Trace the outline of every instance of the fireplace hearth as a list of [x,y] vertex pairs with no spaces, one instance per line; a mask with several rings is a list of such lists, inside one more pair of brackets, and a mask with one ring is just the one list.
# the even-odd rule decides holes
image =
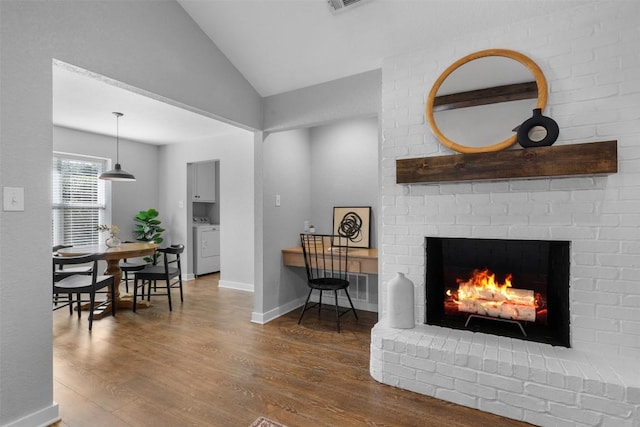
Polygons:
[[556,345],[570,347],[569,330],[569,241],[559,241],[452,238],[426,237],[426,324],[510,337]]

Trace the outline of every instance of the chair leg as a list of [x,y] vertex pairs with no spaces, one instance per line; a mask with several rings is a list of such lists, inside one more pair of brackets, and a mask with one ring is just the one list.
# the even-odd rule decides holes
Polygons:
[[183,291],[182,280],[181,276],[182,275],[178,276],[178,280],[180,292],[180,299],[182,303],[183,301]]
[[307,307],[313,289],[310,289],[304,305],[302,309],[298,320],[298,324],[300,324]]
[[72,295],[71,293],[67,295],[68,300],[69,304],[69,314],[72,315],[73,313],[73,293]]
[[[170,311],[172,311],[172,307],[171,292],[171,286],[170,281],[168,278],[166,282],[167,286],[167,292],[169,307]],[[155,281],[154,283],[154,288],[155,286]]]
[[341,332],[340,325],[340,315],[338,305],[338,297],[337,290],[334,290],[335,302],[335,308],[337,324],[337,330],[339,334]]
[[[76,294],[77,300],[77,307],[76,307],[78,314],[78,318],[82,317],[81,316],[81,294],[79,293]],[[93,304],[92,302],[91,309],[93,308]]]
[[[133,306],[132,306],[134,314],[136,311],[137,299],[138,283],[138,279],[137,276],[134,280],[133,300]],[[143,282],[143,287],[144,285],[144,280]]]
[[319,296],[318,315],[319,319],[321,317],[322,303],[323,291],[321,290],[319,290]]
[[356,312],[349,294],[347,289],[345,288],[344,290],[346,294],[352,310],[356,319],[357,321],[358,319],[358,317]]
[[111,300],[112,316],[114,316],[115,318],[116,312],[116,304],[115,297],[114,299],[116,289],[115,286],[115,281],[113,281],[110,287],[111,289]]
[[126,271],[124,271],[124,272],[125,290],[127,294],[129,291],[128,283],[129,279],[128,276],[128,272]]
[[95,295],[95,291],[91,291],[90,294],[90,305],[89,324],[89,331],[91,331],[92,330],[92,326],[94,310]]

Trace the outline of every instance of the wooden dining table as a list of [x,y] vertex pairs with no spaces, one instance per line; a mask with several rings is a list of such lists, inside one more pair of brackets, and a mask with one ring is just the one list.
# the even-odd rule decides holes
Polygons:
[[[119,287],[122,275],[122,271],[119,266],[120,260],[124,259],[151,256],[159,246],[158,244],[145,242],[134,242],[132,243],[122,243],[118,246],[114,247],[108,247],[105,245],[81,246],[75,246],[61,249],[56,252],[61,256],[78,256],[90,254],[98,254],[99,258],[107,262],[107,267],[104,274],[114,276],[115,284],[115,293],[111,296],[111,300],[106,304],[101,304],[101,309],[94,312],[94,319],[99,319],[110,313],[111,309],[110,304],[115,303],[117,308],[127,308],[131,309],[133,306],[133,299],[131,294],[120,294]],[[139,301],[135,304],[137,309],[148,308],[150,305],[148,301]]]

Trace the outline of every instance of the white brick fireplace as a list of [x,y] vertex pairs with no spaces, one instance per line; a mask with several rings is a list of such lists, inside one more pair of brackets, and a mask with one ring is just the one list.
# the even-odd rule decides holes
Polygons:
[[[383,63],[382,110],[382,222],[380,244],[380,321],[372,331],[370,374],[380,382],[538,425],[640,426],[640,49],[640,1],[602,1],[551,16],[514,23],[479,34],[461,35],[458,39],[434,43],[437,48],[391,58]],[[474,51],[493,48],[513,49],[530,57],[542,68],[550,88],[545,114],[557,120],[561,133],[556,145],[611,140],[618,140],[618,173],[606,176],[409,185],[396,184],[395,159],[453,154],[433,138],[424,118],[425,99],[435,79],[450,63]],[[426,236],[513,239],[565,240],[571,242],[570,293],[571,349],[538,343],[425,325],[425,240]],[[391,329],[385,325],[387,282],[401,271],[416,284],[415,329]]]

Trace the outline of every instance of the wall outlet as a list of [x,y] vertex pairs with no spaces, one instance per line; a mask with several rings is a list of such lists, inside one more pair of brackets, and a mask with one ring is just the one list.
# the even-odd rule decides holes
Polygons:
[[278,193],[275,197],[275,205],[276,207],[280,207],[281,205],[281,198],[279,194]]

